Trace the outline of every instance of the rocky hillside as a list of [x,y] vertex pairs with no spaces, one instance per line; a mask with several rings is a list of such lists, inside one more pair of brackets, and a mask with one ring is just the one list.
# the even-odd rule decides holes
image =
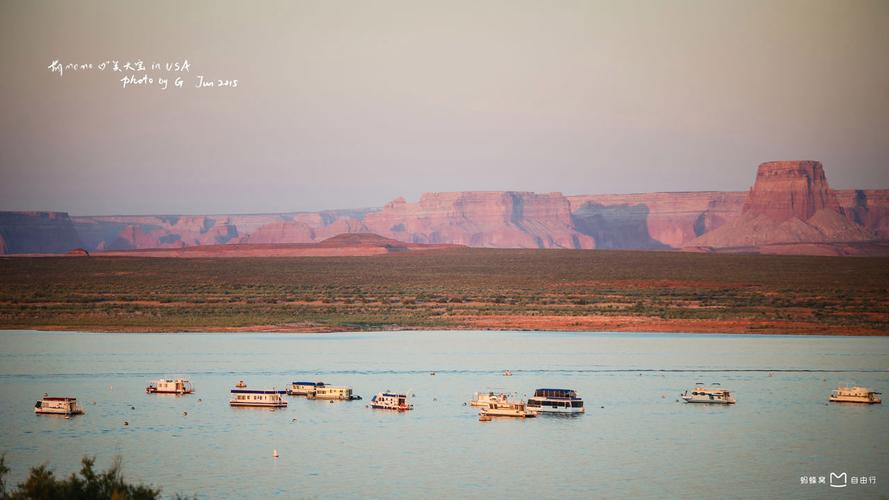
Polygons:
[[82,246],[81,241],[68,214],[63,212],[0,212],[0,254],[41,253],[64,253],[72,249]]
[[[831,190],[822,165],[814,161],[782,161],[761,164],[750,192],[694,192],[564,196],[560,193],[504,192],[464,192],[424,193],[415,204],[400,197],[380,208],[296,213],[228,215],[102,216],[68,218],[67,214],[7,212],[0,215],[0,253],[47,252],[62,253],[81,246],[90,252],[239,244],[272,245],[314,243],[345,233],[372,233],[407,243],[456,244],[478,247],[511,248],[626,249],[685,249],[701,251],[759,251],[766,248],[783,253],[864,253],[864,241],[889,241],[889,190]],[[844,243],[842,252],[824,246]]]

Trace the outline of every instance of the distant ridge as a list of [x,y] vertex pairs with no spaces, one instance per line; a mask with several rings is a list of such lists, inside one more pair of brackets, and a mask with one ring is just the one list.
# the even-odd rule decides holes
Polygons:
[[[223,245],[244,253],[244,245],[265,245],[267,255],[286,251],[278,245],[314,245],[343,234],[371,234],[389,240],[389,252],[411,244],[452,244],[486,248],[632,249],[644,250],[733,251],[857,255],[882,252],[885,246],[867,243],[889,241],[889,189],[834,190],[829,187],[822,163],[809,160],[766,162],[759,166],[754,186],[747,192],[665,192],[626,194],[578,195],[508,191],[425,192],[415,203],[399,197],[379,208],[269,214],[92,216],[70,217],[64,212],[0,212],[0,254],[63,253],[79,247],[92,254],[138,250],[207,248],[208,253],[233,252],[215,248]],[[350,245],[361,249],[375,246],[367,241],[357,241]],[[291,253],[301,247],[287,247]]]
[[233,257],[288,257],[311,256],[325,257],[336,256],[363,256],[393,254],[438,250],[458,247],[462,245],[440,244],[422,244],[401,242],[370,233],[351,233],[337,235],[317,243],[261,244],[240,244],[208,245],[169,249],[165,248],[124,250],[120,251],[93,252],[91,256],[126,256],[182,258]]

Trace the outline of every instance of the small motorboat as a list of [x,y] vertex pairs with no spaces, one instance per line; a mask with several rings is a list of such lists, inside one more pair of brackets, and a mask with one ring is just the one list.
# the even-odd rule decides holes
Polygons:
[[512,376],[512,372],[510,370],[506,370],[503,372],[503,376]]
[[508,401],[504,403],[491,403],[485,408],[481,409],[480,416],[495,417],[506,417],[529,418],[537,417],[537,412],[526,408],[525,402],[515,401]]
[[473,399],[468,403],[472,406],[479,407],[487,407],[491,403],[506,403],[508,400],[508,395],[504,393],[484,392],[475,392]]
[[679,396],[686,402],[691,403],[726,404],[734,404],[737,402],[730,391],[721,388],[718,383],[714,383],[711,387],[704,387],[702,383],[698,383],[693,389],[687,390]]

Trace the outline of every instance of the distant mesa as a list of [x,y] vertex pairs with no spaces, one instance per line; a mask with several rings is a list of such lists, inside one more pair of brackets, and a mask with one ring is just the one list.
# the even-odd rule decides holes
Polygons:
[[878,235],[848,217],[839,203],[836,194],[829,187],[821,163],[816,161],[782,161],[764,163],[759,166],[755,183],[749,193],[739,216],[713,230],[706,233],[687,244],[688,250],[744,249],[754,251],[759,247],[780,245],[781,252],[794,253],[791,244],[823,244],[871,241],[878,240]]
[[[94,216],[70,217],[64,212],[0,212],[0,254],[60,254],[79,247],[94,255],[115,252],[170,250],[163,255],[280,255],[391,252],[424,248],[411,245],[458,245],[487,248],[616,249],[758,252],[851,255],[881,254],[887,246],[872,243],[889,241],[889,189],[831,190],[822,164],[814,160],[765,162],[759,166],[753,186],[748,192],[691,192],[579,195],[509,191],[430,192],[422,194],[416,203],[398,197],[381,207],[267,214]],[[353,241],[342,235],[357,235]]]
[[748,196],[743,208],[744,214],[764,215],[777,222],[781,222],[794,217],[801,220],[807,220],[820,210],[825,209],[836,212],[841,210],[835,195],[829,188],[822,164],[817,161],[776,161],[761,164],[758,169],[755,183]]
[[128,256],[200,258],[207,257],[298,257],[365,256],[440,250],[459,247],[459,245],[441,244],[427,244],[407,243],[368,233],[349,233],[335,236],[317,243],[248,244],[235,244],[209,245],[175,248],[138,249],[95,252],[94,256]]

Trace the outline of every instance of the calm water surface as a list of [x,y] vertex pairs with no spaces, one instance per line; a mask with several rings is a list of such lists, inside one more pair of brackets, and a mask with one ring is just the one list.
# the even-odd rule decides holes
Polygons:
[[[12,483],[20,482],[31,466],[47,462],[59,475],[75,471],[83,454],[96,455],[102,469],[120,454],[127,477],[162,487],[165,494],[184,493],[206,497],[545,497],[774,497],[873,498],[889,495],[889,405],[826,405],[827,394],[841,382],[864,385],[889,394],[889,338],[875,338],[494,332],[405,332],[358,334],[95,334],[0,331],[0,452],[5,452]],[[497,389],[526,396],[538,387],[574,387],[587,402],[584,416],[478,422],[476,409],[463,405],[476,390]],[[291,397],[286,410],[230,409],[228,390],[241,378],[252,388],[282,388],[292,380],[314,380],[351,385],[366,401],[328,403]],[[677,403],[678,394],[696,382],[718,382],[735,392],[739,403],[729,408]],[[44,393],[75,396],[86,406],[86,415],[69,419],[33,415],[33,404]],[[382,389],[414,393],[415,410],[403,414],[367,409],[367,399]],[[147,395],[143,389],[151,379],[182,374],[195,384],[196,394],[184,397]],[[828,476],[832,471],[877,478],[877,484],[834,489],[824,485],[800,485],[800,476]]]

